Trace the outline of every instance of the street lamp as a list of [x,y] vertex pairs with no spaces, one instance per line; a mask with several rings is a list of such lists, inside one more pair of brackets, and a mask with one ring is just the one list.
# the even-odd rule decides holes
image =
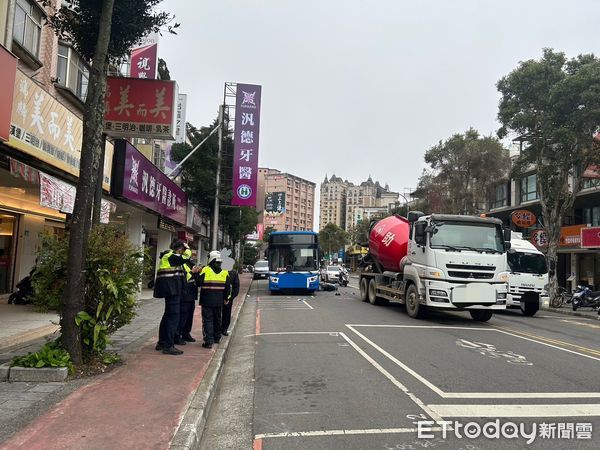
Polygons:
[[402,194],[398,193],[398,195],[404,199],[406,206],[407,210],[406,215],[407,217],[410,211],[410,207],[409,202],[406,197]]

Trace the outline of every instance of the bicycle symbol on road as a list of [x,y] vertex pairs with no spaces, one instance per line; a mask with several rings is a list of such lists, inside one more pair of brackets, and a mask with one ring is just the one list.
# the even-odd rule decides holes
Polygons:
[[455,342],[457,346],[473,350],[482,355],[497,359],[502,359],[511,364],[517,365],[532,366],[534,363],[527,361],[525,356],[517,354],[511,351],[502,351],[497,349],[494,345],[477,342],[472,342],[464,339],[460,339]]

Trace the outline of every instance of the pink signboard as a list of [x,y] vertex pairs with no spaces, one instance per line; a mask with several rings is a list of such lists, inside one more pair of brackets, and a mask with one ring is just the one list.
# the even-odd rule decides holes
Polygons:
[[131,58],[130,77],[135,78],[152,79],[156,79],[157,64],[158,44],[153,44],[142,47],[136,48],[131,51]]
[[111,188],[113,195],[129,200],[162,216],[184,225],[186,224],[188,202],[186,193],[132,145],[124,140],[116,140],[114,148],[112,181]]
[[233,178],[233,195],[231,204],[237,206],[243,206],[256,207],[258,164],[261,95],[261,85],[237,84],[234,147]]
[[581,228],[581,248],[600,248],[600,227],[587,227],[585,228]]

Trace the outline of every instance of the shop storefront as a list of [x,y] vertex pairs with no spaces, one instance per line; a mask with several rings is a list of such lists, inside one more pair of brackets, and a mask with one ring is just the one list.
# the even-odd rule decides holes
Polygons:
[[[134,245],[146,248],[154,261],[155,269],[159,263],[157,255],[162,251],[166,250],[177,236],[180,228],[186,226],[188,201],[185,192],[162,172],[130,143],[124,140],[115,140],[111,189],[112,195],[117,199],[115,211],[111,215],[111,223],[121,224],[129,239]],[[148,281],[153,278],[154,274],[148,274]]]

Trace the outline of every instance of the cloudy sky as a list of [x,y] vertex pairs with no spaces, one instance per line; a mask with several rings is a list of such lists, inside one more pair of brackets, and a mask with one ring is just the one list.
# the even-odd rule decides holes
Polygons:
[[499,97],[494,84],[523,60],[540,57],[543,47],[552,47],[573,56],[598,50],[598,1],[588,0],[295,0],[164,0],[161,8],[174,14],[181,27],[177,36],[163,36],[159,49],[182,93],[188,93],[188,121],[197,126],[208,125],[216,116],[225,80],[263,85],[260,165],[280,169],[319,183],[325,175],[333,173],[358,183],[370,175],[398,191],[414,187],[424,165],[423,154],[431,145],[471,126],[488,135],[498,128],[496,117]]

